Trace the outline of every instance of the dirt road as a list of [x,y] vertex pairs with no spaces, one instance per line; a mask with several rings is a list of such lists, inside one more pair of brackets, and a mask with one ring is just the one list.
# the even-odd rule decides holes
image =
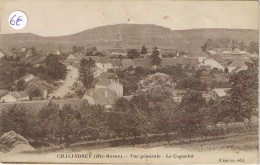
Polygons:
[[78,77],[78,72],[77,68],[76,68],[72,66],[67,66],[68,72],[67,71],[67,76],[62,85],[57,89],[48,95],[50,99],[51,98],[54,96],[57,97],[64,98],[64,97],[68,92],[73,93],[76,91],[69,89],[71,88],[68,88],[72,86],[75,81],[76,83],[76,81]]

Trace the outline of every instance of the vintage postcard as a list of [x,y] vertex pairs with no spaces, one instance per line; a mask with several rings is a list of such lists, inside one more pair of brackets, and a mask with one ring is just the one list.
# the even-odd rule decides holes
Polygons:
[[185,1],[155,0],[12,0],[1,0],[0,68],[0,163],[7,163],[123,163],[133,163],[208,164],[258,164],[259,138],[258,132],[259,114],[258,98],[259,52],[258,1]]

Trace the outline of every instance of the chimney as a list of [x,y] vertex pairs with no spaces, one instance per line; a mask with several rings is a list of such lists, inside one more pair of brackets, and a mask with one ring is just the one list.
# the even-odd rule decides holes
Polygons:
[[107,91],[105,91],[105,97],[107,97]]

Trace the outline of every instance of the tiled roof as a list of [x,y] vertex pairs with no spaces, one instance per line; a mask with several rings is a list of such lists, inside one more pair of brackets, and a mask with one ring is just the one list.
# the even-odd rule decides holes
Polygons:
[[26,51],[14,51],[12,52],[18,56],[18,57],[22,57],[26,55]]
[[114,49],[110,49],[109,52],[112,54],[117,54],[115,55],[121,54],[122,54],[122,55],[127,53],[127,50],[126,49],[116,48],[112,48]]
[[108,57],[99,57],[100,64],[101,63],[103,64],[108,63],[112,63],[110,62]]
[[113,105],[115,102],[117,98],[117,96],[116,92],[113,91],[107,88],[98,88],[97,90],[96,88],[92,96],[94,100],[95,104],[106,105]]
[[28,83],[27,87],[28,86],[35,84],[42,84],[49,88],[53,88],[51,87],[53,86],[44,80],[38,77],[35,77],[34,79],[29,82]]
[[236,48],[232,50],[231,54],[242,54],[238,48]]
[[18,56],[11,51],[7,50],[3,50],[1,51],[5,56],[10,57],[16,57]]
[[80,62],[83,57],[84,59],[85,55],[84,53],[77,53],[72,55],[74,56],[76,61]]
[[129,96],[125,96],[121,97],[129,101],[133,98],[134,95],[130,95]]
[[237,67],[230,72],[232,73],[236,73],[243,68],[241,67]]
[[29,95],[27,93],[23,91],[18,91],[20,92],[11,92],[10,95],[16,98],[16,99],[24,97],[27,97]]
[[117,59],[110,59],[109,61],[111,62],[113,66],[122,66],[122,64],[121,60]]
[[133,62],[134,62],[134,66],[136,67],[140,67],[150,69],[151,67],[151,59],[134,59]]
[[204,52],[190,52],[188,56],[191,57],[207,57],[207,54]]
[[206,52],[211,55],[217,55],[218,53],[214,50],[207,50]]
[[242,67],[246,66],[244,62],[233,62],[228,66],[233,67]]
[[198,58],[188,58],[182,57],[178,57],[176,58],[161,58],[161,65],[164,66],[171,65],[175,66],[179,64],[182,65],[189,65],[195,67],[199,65],[199,61]]
[[21,63],[25,64],[29,64],[33,65],[42,63],[47,57],[46,55],[35,55],[37,56],[31,55],[33,56],[29,56],[18,62],[21,64]]
[[225,67],[229,65],[228,64],[230,63],[230,60],[227,60],[222,57],[223,56],[217,55],[212,55],[209,57],[211,57],[217,61],[218,63]]
[[7,90],[0,90],[0,98],[4,96],[10,92]]
[[97,63],[101,62],[100,61],[99,58],[101,57],[95,56],[86,56],[83,58],[90,59],[91,58],[93,60]]
[[94,68],[90,68],[91,73],[93,73],[99,70],[101,70],[101,69],[95,66]]
[[131,66],[135,68],[135,64],[134,64],[133,60],[129,59],[122,59],[122,70],[124,70],[130,67]]
[[51,54],[55,55],[60,53],[61,52],[57,49],[46,49],[42,51],[47,54]]
[[227,91],[231,89],[229,88],[216,88],[212,90],[217,93],[219,97],[222,97],[227,95]]
[[21,80],[23,80],[27,83],[28,83],[35,78],[35,76],[31,74],[26,74],[26,75],[19,79],[14,82],[16,83]]
[[107,72],[105,72],[101,73],[98,77],[98,78],[105,79],[118,79],[118,76],[116,74]]
[[111,82],[111,80],[109,79],[102,79],[95,84],[97,85],[104,86],[108,86]]

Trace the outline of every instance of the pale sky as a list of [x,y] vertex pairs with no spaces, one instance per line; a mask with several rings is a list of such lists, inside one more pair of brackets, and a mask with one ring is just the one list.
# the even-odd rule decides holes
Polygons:
[[[158,0],[154,1],[142,0],[94,0],[21,0],[2,0],[1,7],[1,33],[25,33],[29,32],[43,36],[58,36],[72,34],[96,27],[101,26],[123,23],[144,24],[152,24],[167,27],[173,30],[191,29],[198,28],[222,28],[245,29],[258,29],[258,2],[254,1],[178,1]],[[28,20],[27,25],[22,30],[15,30],[10,27],[8,23],[8,16],[15,10],[21,10],[26,13]]]

